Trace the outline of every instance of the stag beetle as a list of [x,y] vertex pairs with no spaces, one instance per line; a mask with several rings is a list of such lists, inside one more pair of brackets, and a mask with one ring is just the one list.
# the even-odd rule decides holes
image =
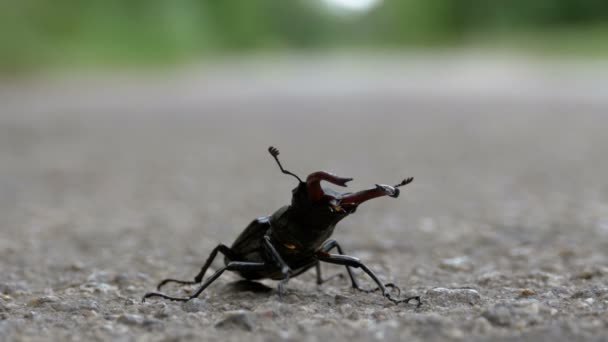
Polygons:
[[[421,305],[420,296],[415,296],[402,299],[395,297],[389,289],[400,291],[393,283],[383,284],[374,272],[357,258],[345,254],[336,240],[330,239],[337,223],[354,212],[361,203],[377,197],[386,196],[397,198],[400,193],[400,187],[412,182],[414,178],[406,178],[401,183],[391,186],[377,183],[374,188],[353,193],[339,193],[330,189],[321,187],[320,182],[325,181],[345,188],[352,178],[342,178],[330,173],[321,171],[312,173],[303,181],[295,174],[284,169],[278,158],[279,150],[271,146],[268,150],[277,163],[282,173],[295,177],[299,183],[292,191],[291,205],[284,206],[271,215],[257,218],[251,222],[230,247],[220,244],[213,250],[200,271],[192,281],[169,279],[162,280],[157,287],[158,291],[166,284],[173,283],[185,285],[200,284],[199,288],[190,296],[184,298],[169,296],[160,292],[150,292],[144,295],[142,301],[151,297],[159,297],[176,301],[187,301],[197,297],[225,271],[237,272],[240,276],[248,280],[265,279],[278,280],[278,293],[281,298],[284,294],[286,285],[290,278],[300,275],[311,268],[316,267],[318,285],[328,280],[321,277],[320,262],[345,266],[353,288],[365,292],[381,291],[384,297],[395,303],[417,301],[417,306]],[[351,268],[361,268],[375,283],[378,287],[369,291],[361,288]],[[204,281],[203,277],[218,253],[223,253],[225,265]],[[339,254],[328,253],[335,248]]]

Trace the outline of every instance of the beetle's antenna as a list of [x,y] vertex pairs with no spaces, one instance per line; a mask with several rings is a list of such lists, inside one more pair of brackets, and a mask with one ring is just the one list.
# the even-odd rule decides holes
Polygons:
[[402,182],[394,186],[395,188],[403,186],[408,184],[412,182],[414,178],[413,177],[409,177],[409,178],[404,179]]
[[268,149],[269,152],[273,157],[276,161],[282,173],[290,175],[296,178],[301,183],[303,183],[301,179],[298,176],[291,172],[284,169],[280,162],[278,158],[279,152],[279,151],[276,147],[270,146]]

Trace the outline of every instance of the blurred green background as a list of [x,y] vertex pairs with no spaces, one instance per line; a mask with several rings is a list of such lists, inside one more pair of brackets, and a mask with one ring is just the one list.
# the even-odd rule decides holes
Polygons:
[[608,56],[608,0],[515,0],[504,1],[482,0],[379,0],[367,2],[363,0],[342,0],[349,6],[361,5],[358,10],[337,5],[338,1],[320,0],[75,0],[5,0],[0,3],[0,72],[10,72],[85,66],[153,66],[188,62],[244,53],[282,53],[296,50],[373,49],[499,47],[584,56]]

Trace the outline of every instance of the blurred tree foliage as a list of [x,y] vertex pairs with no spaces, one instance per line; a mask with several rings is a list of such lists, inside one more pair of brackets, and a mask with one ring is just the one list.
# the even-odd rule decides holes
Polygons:
[[[483,0],[384,0],[377,7],[366,13],[342,13],[328,8],[321,0],[15,0],[0,1],[0,69],[5,71],[61,64],[163,63],[220,53],[258,50],[263,49],[326,48],[346,46],[371,47],[399,47],[415,45],[457,45],[465,43],[477,36],[492,36],[496,34],[542,32],[547,34],[564,32],[572,29],[600,33],[604,39],[608,22],[608,0],[511,0],[507,1]],[[575,39],[585,39],[583,34]]]

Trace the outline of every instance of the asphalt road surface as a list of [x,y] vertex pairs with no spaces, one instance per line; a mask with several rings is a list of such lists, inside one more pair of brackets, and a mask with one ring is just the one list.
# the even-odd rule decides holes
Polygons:
[[[606,340],[608,328],[608,76],[606,64],[549,62],[512,57],[455,56],[447,57],[410,56],[352,59],[315,57],[284,60],[233,61],[154,74],[90,74],[2,81],[0,94],[0,340],[152,340],[293,341],[442,340]],[[141,304],[141,296],[166,277],[192,279],[217,243],[229,244],[253,218],[269,214],[290,201],[294,179],[281,174],[266,150],[271,144],[280,148],[283,165],[300,176],[323,169],[355,180],[348,185],[351,191],[415,176],[398,199],[380,198],[365,204],[338,225],[334,236],[349,254],[360,258],[385,281],[399,284],[403,295],[422,295],[423,305],[390,303],[377,293],[367,294],[350,289],[348,280],[337,278],[317,287],[313,270],[289,281],[287,297],[279,299],[275,282],[241,283],[235,274],[225,274],[196,300],[184,304],[153,299]],[[197,287],[166,286],[165,292],[185,296]],[[339,266],[323,266],[326,275],[346,272]],[[357,273],[367,288],[373,286],[364,274]]]

